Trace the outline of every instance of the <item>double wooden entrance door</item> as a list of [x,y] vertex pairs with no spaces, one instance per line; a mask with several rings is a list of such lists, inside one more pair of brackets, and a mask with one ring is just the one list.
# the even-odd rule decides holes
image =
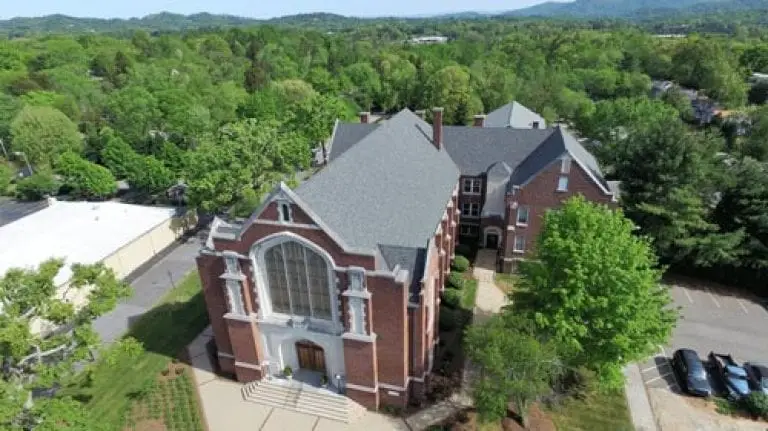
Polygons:
[[325,373],[325,362],[323,349],[319,346],[310,342],[304,341],[296,342],[296,348],[300,369],[306,369]]

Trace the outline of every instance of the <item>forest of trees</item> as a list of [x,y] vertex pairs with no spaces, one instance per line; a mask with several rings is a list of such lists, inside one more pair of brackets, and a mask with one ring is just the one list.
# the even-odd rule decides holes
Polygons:
[[[696,35],[668,40],[619,24],[601,30],[583,22],[453,20],[434,25],[452,39],[447,45],[417,46],[402,43],[407,34],[430,33],[425,24],[368,25],[335,33],[278,26],[200,30],[152,35],[139,29],[124,37],[97,34],[44,36],[0,41],[0,132],[10,164],[0,164],[0,191],[31,199],[58,192],[91,199],[109,198],[116,192],[116,180],[126,180],[136,192],[162,199],[167,188],[181,181],[187,184],[188,204],[206,212],[246,215],[278,180],[295,183],[310,166],[311,149],[329,136],[336,118],[353,119],[358,110],[386,112],[444,106],[449,123],[466,124],[474,114],[487,112],[514,99],[542,114],[548,121],[561,121],[595,143],[594,148],[610,178],[624,182],[623,209],[651,238],[664,263],[698,271],[735,274],[757,284],[768,261],[768,223],[763,217],[768,201],[768,109],[747,105],[756,99],[745,82],[752,71],[768,72],[768,41],[757,38]],[[660,100],[648,99],[652,79],[668,79],[699,90],[731,110],[744,112],[751,126],[745,135],[726,122],[706,129],[688,124],[690,104],[675,90]],[[29,160],[36,174],[10,185],[12,174]]]

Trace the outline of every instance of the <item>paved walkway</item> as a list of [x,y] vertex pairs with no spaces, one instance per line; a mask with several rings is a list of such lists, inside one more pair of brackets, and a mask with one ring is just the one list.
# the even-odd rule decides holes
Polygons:
[[155,305],[158,301],[190,272],[196,267],[195,258],[200,248],[200,241],[195,237],[190,237],[180,244],[161,253],[144,266],[133,273],[137,275],[128,278],[133,290],[132,296],[118,304],[114,310],[100,317],[94,321],[94,328],[101,338],[103,344],[109,344],[123,336],[128,330],[130,325]]
[[502,307],[508,303],[507,296],[494,283],[496,252],[495,250],[479,250],[472,275],[479,281],[475,305],[473,323],[481,323],[487,320],[494,314],[500,312]]
[[242,384],[216,376],[213,371],[213,367],[205,346],[213,335],[209,326],[187,349],[192,362],[193,372],[198,389],[204,418],[208,425],[208,431],[228,431],[236,429],[267,431],[352,431],[356,430],[375,431],[411,431],[403,420],[368,411],[358,420],[351,424],[347,424],[327,419],[245,401],[241,393]]
[[624,368],[625,382],[625,392],[632,421],[637,431],[657,431],[658,429],[648,396],[639,367],[636,363],[631,363]]

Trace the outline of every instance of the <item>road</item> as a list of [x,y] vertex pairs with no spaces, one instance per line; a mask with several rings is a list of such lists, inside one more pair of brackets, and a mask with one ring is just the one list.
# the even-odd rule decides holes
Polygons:
[[102,343],[108,344],[118,339],[126,333],[133,322],[156,304],[175,284],[183,279],[196,265],[195,258],[201,246],[199,236],[188,238],[166,250],[136,271],[127,278],[133,289],[133,296],[119,303],[115,309],[94,321],[94,328],[101,338]]

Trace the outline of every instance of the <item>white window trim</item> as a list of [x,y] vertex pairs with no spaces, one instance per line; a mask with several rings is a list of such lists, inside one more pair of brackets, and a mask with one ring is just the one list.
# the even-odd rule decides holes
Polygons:
[[571,169],[571,158],[567,156],[564,156],[561,160],[561,174],[569,174]]
[[[530,218],[530,207],[528,206],[518,206],[516,216],[516,225],[522,227],[528,226],[528,225]],[[523,210],[525,210],[526,217],[526,221],[525,222],[521,222],[520,220],[520,216]]]
[[[285,200],[277,200],[278,222],[282,224],[293,223],[292,207],[290,202]],[[285,213],[287,209],[287,214]],[[287,220],[285,219],[287,215]]]
[[308,318],[313,327],[318,328],[330,333],[341,333],[343,329],[340,319],[339,310],[339,302],[335,272],[336,266],[331,256],[319,246],[296,234],[289,232],[282,232],[267,237],[252,246],[250,257],[253,264],[253,275],[256,282],[255,290],[260,302],[259,315],[260,320],[279,325],[284,325],[294,317],[289,314],[274,312],[272,308],[272,301],[269,291],[268,279],[266,273],[265,253],[273,247],[289,241],[296,241],[309,248],[320,255],[326,262],[327,269],[331,311],[331,320],[317,319],[310,316],[301,316]]
[[[471,218],[479,218],[480,216],[480,204],[475,202],[466,202],[462,204],[462,217]],[[466,215],[464,210],[465,206],[469,206],[469,210],[467,214]],[[474,207],[477,211],[472,211]],[[472,214],[475,213],[477,214]]]
[[425,303],[427,310],[428,318],[427,333],[431,333],[433,329],[434,325],[435,315],[435,294],[434,287],[435,281],[431,276],[428,280],[425,292],[427,296],[425,299]]
[[[239,316],[243,316],[246,314],[245,307],[245,299],[242,293],[242,286],[240,282],[233,280],[226,280],[225,283],[229,305],[229,313]],[[235,300],[235,297],[239,298],[239,302]]]
[[[560,192],[568,192],[569,180],[568,176],[562,175],[558,177],[557,191]],[[563,180],[564,182],[564,188],[563,185]]]
[[[462,182],[462,193],[465,195],[482,195],[482,179],[478,178],[464,178]],[[476,187],[478,191],[474,191]],[[469,191],[466,190],[469,189]]]
[[[513,252],[516,253],[525,253],[526,242],[524,236],[515,236],[513,244]],[[522,248],[518,248],[518,239],[522,240]]]

